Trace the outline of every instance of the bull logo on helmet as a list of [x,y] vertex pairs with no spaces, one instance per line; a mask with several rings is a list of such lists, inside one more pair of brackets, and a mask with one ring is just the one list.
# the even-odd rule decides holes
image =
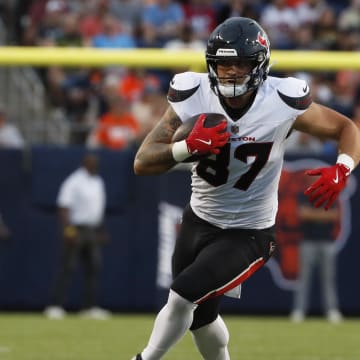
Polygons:
[[270,47],[269,46],[268,40],[265,34],[264,37],[259,31],[257,37],[257,42],[262,46],[266,48]]

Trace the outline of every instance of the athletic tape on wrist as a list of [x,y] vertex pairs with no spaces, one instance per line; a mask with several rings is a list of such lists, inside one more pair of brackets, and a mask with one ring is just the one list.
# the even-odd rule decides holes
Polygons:
[[340,163],[345,165],[346,166],[350,169],[350,173],[354,168],[354,161],[349,155],[345,154],[339,154],[339,155],[337,159],[336,163]]
[[173,157],[176,162],[180,162],[184,160],[190,156],[187,145],[185,140],[181,140],[183,141],[176,142],[173,144],[172,149],[172,153]]

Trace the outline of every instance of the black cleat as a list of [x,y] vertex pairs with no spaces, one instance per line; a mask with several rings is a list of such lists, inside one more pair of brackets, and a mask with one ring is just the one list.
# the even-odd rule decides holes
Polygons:
[[132,360],[143,360],[141,354],[140,353],[136,355]]

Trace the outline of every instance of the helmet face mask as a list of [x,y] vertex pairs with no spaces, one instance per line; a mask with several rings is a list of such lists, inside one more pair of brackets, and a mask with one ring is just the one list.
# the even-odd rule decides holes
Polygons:
[[248,84],[251,79],[251,75],[247,74],[242,76],[222,77],[217,73],[210,67],[209,78],[212,74],[212,78],[216,79],[216,87],[215,85],[216,92],[225,97],[234,97],[242,95],[248,91]]
[[[218,26],[211,34],[208,41],[206,53],[206,59],[209,76],[210,84],[216,94],[226,97],[233,97],[240,96],[252,90],[257,89],[260,84],[265,80],[269,71],[269,61],[270,55],[269,42],[266,33],[258,23],[252,19],[240,17],[233,17]],[[226,66],[226,64],[243,66],[245,64],[252,64],[250,72],[243,76],[234,78],[230,81],[223,81],[227,79],[218,77],[218,65]]]

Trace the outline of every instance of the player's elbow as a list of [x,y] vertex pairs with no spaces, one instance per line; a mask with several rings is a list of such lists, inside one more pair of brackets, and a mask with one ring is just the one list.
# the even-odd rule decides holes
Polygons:
[[152,165],[145,159],[144,159],[138,154],[135,158],[133,166],[134,171],[135,175],[151,175],[157,172],[153,170],[153,165]]
[[167,164],[151,164],[145,161],[141,160],[141,158],[136,158],[133,165],[135,175],[156,175],[164,173],[168,171],[175,163],[175,162],[170,164],[166,163]]
[[146,167],[143,162],[137,156],[134,161],[133,167],[135,175],[144,175],[148,172],[146,172]]

